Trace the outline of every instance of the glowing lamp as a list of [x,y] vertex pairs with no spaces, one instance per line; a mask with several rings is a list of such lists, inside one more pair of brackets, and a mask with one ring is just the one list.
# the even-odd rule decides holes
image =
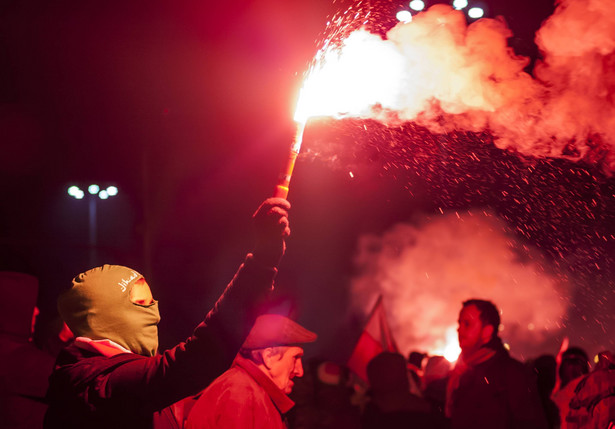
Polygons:
[[105,190],[103,190],[98,193],[98,197],[103,200],[105,200],[109,198],[109,195],[107,191]]
[[108,188],[107,186],[106,192],[108,195],[109,196],[114,196],[118,194],[118,188],[115,186],[109,186]]
[[95,195],[100,191],[100,187],[99,186],[95,184],[91,184],[88,188],[88,191],[91,195]]
[[83,199],[85,194],[84,193],[78,186],[73,186],[70,186],[67,191],[69,195],[76,199]]
[[410,8],[416,11],[420,11],[424,9],[425,7],[425,3],[421,0],[411,0],[409,4]]
[[69,195],[75,197],[76,199],[78,194],[83,192],[79,189],[79,187],[72,185],[74,186],[70,186],[67,191]]
[[454,9],[459,10],[463,9],[468,6],[468,1],[466,0],[454,0],[452,4]]
[[484,11],[482,8],[478,7],[473,7],[468,10],[468,16],[473,19],[477,19],[483,17],[484,15]]
[[396,17],[400,22],[407,23],[412,21],[412,13],[406,10],[402,10],[402,11],[397,12]]

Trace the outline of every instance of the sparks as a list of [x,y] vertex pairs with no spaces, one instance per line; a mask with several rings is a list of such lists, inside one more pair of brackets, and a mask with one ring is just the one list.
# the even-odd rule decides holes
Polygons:
[[346,116],[370,116],[371,109],[377,105],[388,107],[392,106],[398,96],[404,61],[403,57],[394,44],[388,43],[378,36],[363,30],[357,30],[349,35],[339,47],[327,45],[317,54],[314,63],[308,72],[300,92],[294,119],[299,123],[305,123],[310,117],[321,116],[341,117]]

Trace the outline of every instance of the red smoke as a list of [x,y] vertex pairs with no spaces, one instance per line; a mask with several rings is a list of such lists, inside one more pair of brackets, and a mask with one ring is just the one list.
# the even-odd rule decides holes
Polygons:
[[410,23],[399,23],[382,39],[377,35],[365,35],[366,30],[358,30],[343,39],[337,48],[327,41],[306,81],[298,107],[305,116],[342,115],[377,119],[387,123],[412,121],[436,133],[454,131],[489,131],[495,136],[495,145],[535,157],[553,157],[600,162],[608,173],[615,169],[615,9],[605,0],[563,0],[537,34],[537,43],[544,59],[535,68],[534,77],[524,70],[529,62],[528,58],[517,56],[507,43],[512,33],[502,20],[485,18],[468,25],[464,14],[447,5],[438,4],[419,14]]
[[393,334],[401,351],[406,354],[412,350],[433,352],[443,349],[446,344],[446,334],[451,328],[456,329],[458,315],[462,301],[472,298],[491,299],[502,311],[502,338],[511,344],[511,353],[517,356],[532,357],[544,352],[555,353],[563,318],[569,305],[570,285],[552,275],[545,267],[544,259],[538,250],[523,246],[505,231],[505,224],[490,213],[473,212],[461,215],[450,213],[432,220],[426,219],[420,225],[398,224],[380,236],[374,235],[362,236],[359,241],[355,263],[359,275],[352,280],[353,303],[362,311],[370,306],[375,298],[382,293]]

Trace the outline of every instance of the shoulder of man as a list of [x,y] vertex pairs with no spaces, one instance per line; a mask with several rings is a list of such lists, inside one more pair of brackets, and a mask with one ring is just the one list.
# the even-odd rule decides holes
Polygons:
[[61,379],[65,379],[70,383],[76,386],[87,384],[100,375],[106,373],[115,368],[126,363],[141,359],[147,359],[146,357],[129,353],[123,353],[110,357],[104,356],[92,351],[82,349],[73,344],[67,347],[60,352],[56,360],[54,370],[50,378],[50,384],[53,385],[54,381]]
[[218,392],[228,390],[238,391],[240,390],[244,391],[262,389],[253,377],[248,374],[245,370],[237,366],[233,366],[217,378],[204,390],[203,395],[209,390],[217,390]]

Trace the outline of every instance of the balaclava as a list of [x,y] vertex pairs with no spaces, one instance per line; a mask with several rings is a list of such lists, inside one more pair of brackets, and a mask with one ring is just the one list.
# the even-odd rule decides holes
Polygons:
[[58,300],[58,311],[75,336],[82,336],[95,340],[109,339],[138,354],[151,357],[156,353],[158,345],[158,336],[157,325],[160,319],[157,302],[147,305],[142,305],[131,302],[130,293],[133,285],[144,276],[129,268],[115,265],[106,265],[89,270],[74,278],[70,289],[61,294]]

